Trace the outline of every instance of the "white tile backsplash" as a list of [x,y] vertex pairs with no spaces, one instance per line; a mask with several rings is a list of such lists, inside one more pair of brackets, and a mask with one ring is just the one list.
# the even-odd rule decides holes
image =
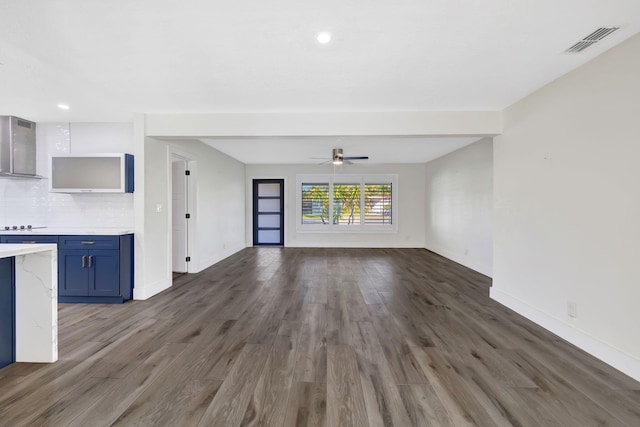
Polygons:
[[[113,227],[134,228],[133,194],[77,194],[49,193],[49,159],[51,155],[81,152],[85,153],[96,152],[133,152],[132,135],[132,124],[118,123],[82,124],[83,139],[72,144],[73,134],[69,134],[69,123],[37,123],[37,173],[46,179],[0,179],[0,226],[10,225],[27,225],[57,227]],[[105,149],[105,134],[111,134],[114,141],[113,150]],[[92,129],[100,146],[93,148],[91,135]],[[129,135],[126,131],[127,127],[131,130]],[[73,151],[69,148],[73,145]]]

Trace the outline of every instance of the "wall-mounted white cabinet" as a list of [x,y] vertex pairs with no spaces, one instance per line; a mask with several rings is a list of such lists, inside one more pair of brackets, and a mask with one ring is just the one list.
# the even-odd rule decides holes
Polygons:
[[133,170],[134,158],[131,154],[71,154],[69,155],[51,157],[51,168],[50,191],[65,193],[121,193],[134,191],[134,174]]

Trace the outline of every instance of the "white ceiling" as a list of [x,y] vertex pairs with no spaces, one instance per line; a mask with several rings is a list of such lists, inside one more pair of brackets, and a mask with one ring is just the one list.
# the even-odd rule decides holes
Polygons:
[[[0,114],[11,114],[39,122],[64,121],[131,121],[135,113],[304,112],[401,111],[469,111],[502,109],[640,31],[640,0],[453,0],[327,0],[323,1],[265,0],[109,0],[0,0]],[[390,161],[400,153],[408,154],[394,161],[410,161],[414,158],[426,158],[438,153],[445,140],[369,138],[366,148],[360,138],[346,138],[338,144],[330,138],[303,141],[246,138],[241,140],[216,140],[209,143],[248,163],[255,163],[263,153],[291,160],[304,144],[314,149],[297,155],[297,163],[314,156],[325,156],[335,147]],[[581,54],[568,55],[563,51],[600,26],[622,26],[620,30]],[[319,31],[331,31],[334,40],[328,45],[319,45],[314,38]],[[449,152],[466,143],[464,139],[449,140]],[[68,112],[57,109],[58,103],[70,104]],[[278,162],[270,157],[261,157],[264,162]]]

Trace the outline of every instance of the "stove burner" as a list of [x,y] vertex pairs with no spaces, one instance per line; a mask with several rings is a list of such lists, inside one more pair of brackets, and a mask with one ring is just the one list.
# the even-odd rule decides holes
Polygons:
[[14,225],[15,226],[4,226],[4,230],[7,231],[29,231],[34,229],[38,229],[47,228],[46,226],[39,226],[35,227],[31,225],[22,225],[18,226]]

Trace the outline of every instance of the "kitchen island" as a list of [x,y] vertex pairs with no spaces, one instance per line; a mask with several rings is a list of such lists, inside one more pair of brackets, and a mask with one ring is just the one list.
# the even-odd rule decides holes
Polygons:
[[57,248],[55,244],[0,244],[0,258],[9,258],[14,260],[13,276],[15,293],[15,362],[54,363],[58,358],[57,289],[58,278],[57,273]]

